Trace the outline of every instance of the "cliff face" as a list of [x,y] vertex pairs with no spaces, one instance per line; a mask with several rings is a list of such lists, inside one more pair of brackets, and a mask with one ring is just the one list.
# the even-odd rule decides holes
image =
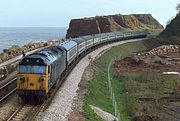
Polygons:
[[166,38],[179,39],[180,37],[180,14],[177,14],[175,18],[170,22],[171,23],[167,25],[165,29],[165,30],[158,36],[162,38]]
[[70,38],[81,36],[93,34],[104,33],[108,32],[121,31],[141,30],[153,30],[151,31],[158,29],[163,30],[163,26],[155,19],[149,14],[137,14],[127,15],[123,15],[117,14],[119,15],[102,16],[98,16],[89,18],[79,19],[73,19],[70,21],[69,28],[67,31],[66,38],[72,37]]
[[65,36],[69,37],[73,37],[85,35],[89,33],[93,34],[100,33],[100,30],[98,25],[97,20],[89,20],[81,19],[77,19],[75,20],[71,20],[68,31],[66,32],[69,33]]

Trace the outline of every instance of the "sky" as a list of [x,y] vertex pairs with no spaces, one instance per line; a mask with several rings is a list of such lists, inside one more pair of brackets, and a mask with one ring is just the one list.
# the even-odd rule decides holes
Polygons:
[[102,15],[125,14],[130,14],[137,13],[145,14],[150,13],[155,18],[163,25],[165,26],[167,21],[174,16],[176,16],[176,6],[180,1],[178,0],[0,0],[0,27],[68,27],[71,19],[81,18],[94,16],[98,15]]

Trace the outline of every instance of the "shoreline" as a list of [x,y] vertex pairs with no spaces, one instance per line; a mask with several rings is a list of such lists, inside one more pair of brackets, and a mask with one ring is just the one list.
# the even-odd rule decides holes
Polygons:
[[29,43],[21,47],[22,46],[17,45],[13,45],[9,48],[3,50],[3,52],[0,52],[0,64],[2,64],[2,63],[14,58],[17,56],[23,55],[22,54],[23,51],[26,53],[34,50],[37,49],[53,45],[55,45],[55,44],[64,40],[64,38],[58,38],[60,39],[56,39],[47,41],[39,42]]

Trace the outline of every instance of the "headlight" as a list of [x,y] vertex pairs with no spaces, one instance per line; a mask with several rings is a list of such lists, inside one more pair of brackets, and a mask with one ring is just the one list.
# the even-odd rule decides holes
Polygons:
[[41,76],[39,79],[39,82],[41,82],[45,81],[45,77]]
[[25,77],[20,77],[20,81],[24,82],[25,81]]
[[26,78],[24,77],[19,77],[20,83],[20,84],[25,83]]

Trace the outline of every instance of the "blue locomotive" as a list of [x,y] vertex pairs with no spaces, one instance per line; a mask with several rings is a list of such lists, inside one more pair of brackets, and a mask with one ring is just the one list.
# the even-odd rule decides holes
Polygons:
[[70,39],[67,40],[57,45],[48,47],[39,51],[26,56],[25,56],[19,64],[18,70],[17,81],[17,92],[20,97],[24,100],[25,100],[30,97],[34,98],[35,97],[39,98],[40,99],[46,99],[55,85],[61,81],[60,78],[70,66],[72,66],[79,57],[80,56],[93,48],[102,44],[110,42],[124,40],[122,39],[141,38],[146,37],[146,34],[138,32],[114,32],[112,33],[106,33],[94,35],[84,36],[78,38]]

